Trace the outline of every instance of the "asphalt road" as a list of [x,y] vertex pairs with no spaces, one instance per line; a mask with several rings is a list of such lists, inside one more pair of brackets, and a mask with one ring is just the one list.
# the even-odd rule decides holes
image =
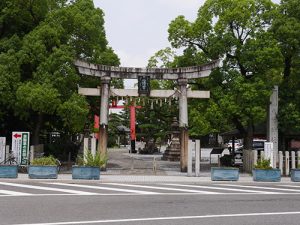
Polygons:
[[197,224],[214,225],[218,224],[231,225],[251,225],[255,224],[274,225],[300,225],[300,184],[268,183],[221,183],[215,182],[186,184],[188,183],[135,184],[90,182],[75,183],[71,182],[46,181],[40,182],[7,182],[0,180],[0,224],[6,225],[17,224],[42,224],[46,225],[83,224],[97,224],[170,225],[182,224],[187,225]]

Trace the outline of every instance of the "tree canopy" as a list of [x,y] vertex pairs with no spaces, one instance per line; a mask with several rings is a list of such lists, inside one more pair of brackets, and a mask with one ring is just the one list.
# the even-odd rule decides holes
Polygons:
[[[211,73],[210,78],[192,81],[190,85],[193,89],[206,89],[211,91],[211,98],[207,100],[192,100],[189,105],[190,123],[190,128],[192,135],[203,135],[215,132],[227,131],[231,128],[237,128],[246,140],[246,147],[252,146],[251,141],[255,125],[265,121],[269,99],[274,85],[280,85],[283,79],[284,65],[286,59],[284,49],[288,48],[290,53],[299,56],[290,45],[295,43],[294,39],[298,38],[297,34],[290,29],[290,34],[280,35],[286,28],[285,23],[295,23],[295,18],[291,18],[291,22],[282,18],[297,14],[298,6],[295,1],[282,1],[281,7],[270,0],[208,0],[199,8],[196,20],[192,22],[186,20],[184,16],[179,16],[172,21],[169,26],[169,40],[173,48],[183,49],[183,55],[173,57],[173,66],[186,66],[199,65],[215,59],[221,59],[222,65]],[[286,38],[292,42],[287,46]],[[281,26],[281,31],[273,26]],[[281,44],[280,38],[284,39]],[[290,40],[291,36],[296,38]],[[171,48],[168,52],[172,52]],[[162,56],[158,54],[156,57]]]
[[39,136],[42,130],[59,131],[72,134],[82,130],[86,122],[89,111],[88,102],[84,97],[77,94],[77,87],[91,84],[98,85],[96,78],[81,77],[73,64],[75,59],[81,59],[95,63],[113,65],[119,65],[119,58],[108,45],[104,28],[104,14],[102,10],[95,7],[92,0],[77,0],[73,1],[61,0],[3,0],[0,4],[0,101],[1,112],[0,114],[1,132],[9,134],[13,130],[28,130],[33,132],[33,144],[39,144]]

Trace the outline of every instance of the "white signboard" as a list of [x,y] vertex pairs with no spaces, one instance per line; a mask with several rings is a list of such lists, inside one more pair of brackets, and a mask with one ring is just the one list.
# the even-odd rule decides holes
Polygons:
[[5,160],[5,155],[6,151],[5,153],[6,145],[6,137],[0,137],[0,163],[4,162]]
[[28,164],[29,154],[29,143],[30,137],[29,132],[13,132],[12,135],[12,153],[15,158],[15,159],[19,165],[26,165]]
[[274,161],[274,153],[273,142],[265,142],[264,145],[264,151],[265,157],[266,159],[270,159],[270,163],[271,167],[275,168]]

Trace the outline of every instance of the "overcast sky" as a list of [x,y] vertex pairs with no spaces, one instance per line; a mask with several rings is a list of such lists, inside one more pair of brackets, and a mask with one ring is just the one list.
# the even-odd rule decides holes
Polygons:
[[121,59],[121,66],[138,67],[146,67],[148,59],[157,51],[166,47],[169,46],[168,37],[168,32],[167,32],[169,23],[179,15],[184,15],[187,19],[192,20],[196,18],[198,9],[204,2],[204,0],[94,0],[95,6],[101,8],[105,14],[105,26],[107,37],[109,44],[115,51]]

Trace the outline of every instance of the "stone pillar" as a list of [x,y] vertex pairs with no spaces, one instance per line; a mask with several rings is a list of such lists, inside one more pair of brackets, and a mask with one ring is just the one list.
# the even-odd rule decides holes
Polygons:
[[187,90],[187,79],[185,78],[179,78],[178,81],[179,88],[180,92],[179,99],[179,117],[180,137],[181,149],[180,162],[181,172],[187,172],[188,156],[188,142],[189,138],[188,133],[188,119]]
[[273,159],[275,166],[277,165],[278,161],[278,122],[277,118],[278,110],[278,86],[275,86],[273,90],[273,92],[270,98],[270,102],[268,114],[267,129],[267,139],[268,141],[273,143],[273,153],[274,151]]
[[[105,155],[107,154],[108,130],[108,123],[109,103],[109,85],[111,78],[109,77],[101,77],[101,91],[100,120],[99,139],[99,145],[98,150],[101,155]],[[106,170],[106,165],[104,165],[103,170]]]

